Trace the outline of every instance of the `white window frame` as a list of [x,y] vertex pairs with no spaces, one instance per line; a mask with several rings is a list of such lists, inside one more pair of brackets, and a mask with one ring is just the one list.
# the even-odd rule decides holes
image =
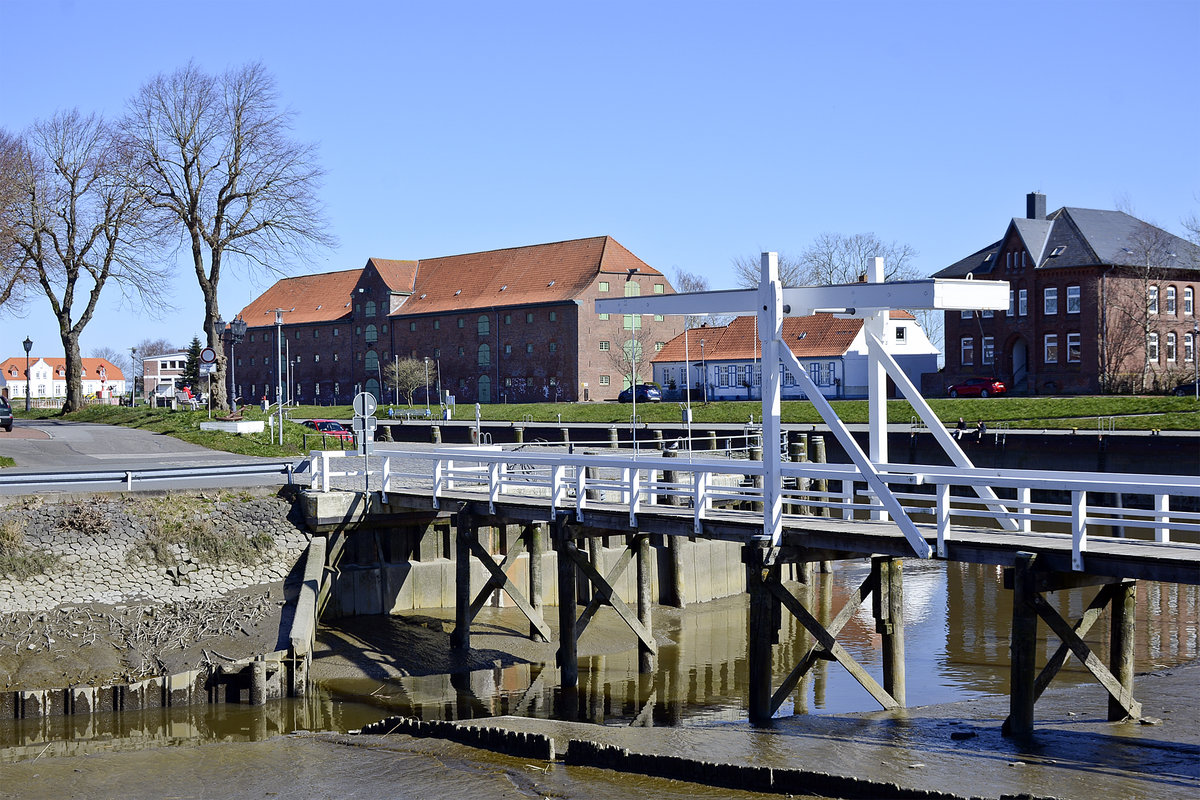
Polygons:
[[1177,351],[1177,337],[1175,332],[1172,331],[1167,333],[1166,338],[1166,359],[1168,363],[1172,363],[1176,361]]
[[1058,364],[1058,336],[1055,332],[1049,334],[1044,334],[1043,341],[1043,363],[1050,364]]
[[1177,311],[1177,291],[1175,286],[1168,286],[1166,292],[1166,313],[1170,315],[1176,315]]
[[974,341],[973,337],[962,337],[960,340],[960,364],[963,366],[974,366]]
[[1066,359],[1067,363],[1081,363],[1081,334],[1077,332],[1067,333],[1067,342]]
[[1022,288],[1018,290],[1018,316],[1023,317],[1027,316],[1027,309],[1028,305],[1027,300],[1027,290]]
[[1066,289],[1066,314],[1079,314],[1081,309],[1081,287],[1078,285],[1069,285]]
[[1147,313],[1154,315],[1159,313],[1159,286],[1149,286],[1147,289]]
[[1183,312],[1185,316],[1192,316],[1194,307],[1194,293],[1192,287],[1185,287],[1184,292],[1184,308]]
[[985,365],[990,365],[994,364],[994,336],[982,336],[981,359],[981,363]]
[[1058,311],[1058,291],[1057,287],[1045,287],[1043,291],[1043,312],[1045,316],[1057,315]]
[[1192,362],[1195,358],[1195,339],[1193,333],[1189,332],[1184,334],[1184,348],[1185,362]]
[[1159,338],[1157,333],[1148,333],[1146,343],[1147,357],[1150,362],[1157,363],[1159,360]]

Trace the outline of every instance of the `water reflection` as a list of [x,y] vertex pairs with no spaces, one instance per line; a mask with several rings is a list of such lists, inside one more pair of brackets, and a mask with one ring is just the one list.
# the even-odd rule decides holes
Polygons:
[[[467,673],[408,676],[387,680],[337,680],[324,683],[308,699],[272,702],[264,708],[204,706],[0,722],[0,762],[195,741],[254,741],[296,730],[350,731],[389,713],[444,720],[511,715],[567,718],[607,725],[680,726],[745,720],[747,713],[747,600],[743,595],[693,607],[669,623],[653,675],[641,675],[632,634],[627,651],[580,659],[578,691],[561,692],[554,664],[522,663]],[[910,707],[1007,693],[1011,593],[1003,588],[1000,568],[956,563],[907,561],[905,565],[907,695]],[[1200,655],[1200,587],[1142,582],[1137,586],[1136,670],[1141,672],[1194,660]],[[878,706],[839,665],[822,660],[798,686],[780,713],[825,714],[877,710]],[[868,574],[869,562],[840,562],[832,575],[818,575],[812,587],[792,586],[824,622],[833,617]],[[838,641],[878,680],[882,680],[880,641],[867,603],[845,625]],[[785,612],[774,660],[776,687],[811,645],[811,637]],[[1052,593],[1051,602],[1070,620],[1080,616],[1096,589]],[[1103,662],[1107,660],[1108,617],[1106,613],[1085,638]],[[1072,658],[1055,683],[1091,682],[1090,675]],[[385,642],[405,620],[382,617],[374,627]],[[1043,624],[1040,664],[1059,646]]]

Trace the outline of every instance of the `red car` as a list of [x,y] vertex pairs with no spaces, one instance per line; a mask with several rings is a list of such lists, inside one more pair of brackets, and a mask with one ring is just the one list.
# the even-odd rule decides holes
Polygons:
[[985,397],[1007,393],[1007,386],[996,378],[971,378],[948,387],[947,391],[950,397]]
[[304,426],[319,432],[344,441],[353,441],[354,436],[352,431],[346,429],[340,422],[326,419],[314,419],[303,422]]

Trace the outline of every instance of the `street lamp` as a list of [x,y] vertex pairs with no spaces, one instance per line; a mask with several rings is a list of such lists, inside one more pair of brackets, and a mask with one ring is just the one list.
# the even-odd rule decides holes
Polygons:
[[700,341],[701,354],[702,358],[702,381],[704,402],[706,405],[708,401],[707,382],[707,374],[705,356],[705,340],[703,337]]
[[429,366],[430,358],[426,356],[424,357],[425,379],[425,395],[427,410],[427,417],[431,417],[431,413],[428,395],[429,383]]
[[1200,403],[1200,317],[1194,318],[1192,343],[1194,370],[1194,384],[1195,400]]
[[[248,324],[239,314],[229,324],[230,360],[230,401],[231,413],[237,413],[236,353],[235,348],[236,344],[241,343],[247,331]],[[218,326],[224,331],[224,323],[218,319]]]
[[22,342],[26,356],[26,365],[25,372],[26,384],[25,388],[26,400],[26,413],[31,410],[30,394],[31,386],[29,359],[33,343],[29,336]]
[[130,384],[130,407],[133,407],[135,402],[135,388],[137,371],[136,364],[136,357],[137,347],[130,347],[131,358],[130,367],[131,372],[129,384]]
[[283,445],[283,382],[284,378],[283,367],[282,326],[283,314],[295,310],[278,308],[264,313],[274,313],[277,332],[277,391],[278,413],[279,445]]

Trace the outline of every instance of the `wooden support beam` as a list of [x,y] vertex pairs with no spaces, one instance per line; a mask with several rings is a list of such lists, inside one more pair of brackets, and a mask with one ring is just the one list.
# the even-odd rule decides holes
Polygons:
[[[1136,581],[1127,581],[1115,586],[1113,592],[1112,615],[1110,637],[1110,671],[1114,674],[1122,689],[1122,695],[1132,697],[1134,672]],[[1108,707],[1108,720],[1117,721],[1126,718],[1127,708],[1116,698],[1110,696]]]
[[[581,636],[596,613],[605,602],[605,598],[600,592],[593,592],[587,605],[579,618],[577,625],[577,636]],[[633,559],[634,550],[627,546],[622,551],[606,575],[605,580],[609,585],[615,584],[621,577]]]
[[[528,523],[525,527],[525,533],[529,555],[529,582],[530,604],[536,617],[544,621],[543,600],[543,556],[545,548],[543,529],[539,523]],[[530,638],[536,642],[546,642],[550,640],[537,625],[531,622],[530,629]]]
[[[1113,587],[1107,586],[1102,588],[1093,598],[1078,621],[1073,626],[1074,633],[1081,638],[1085,636],[1100,617],[1104,609],[1113,598]],[[1061,643],[1046,665],[1038,675],[1035,681],[1035,703],[1049,685],[1070,656],[1072,649],[1065,643]]]
[[[576,562],[569,556],[569,551],[574,548],[569,536],[569,527],[565,517],[558,515],[553,523],[552,537],[557,556],[559,607],[559,636],[558,665],[561,670],[561,687],[572,692],[578,688],[578,665],[576,619],[577,607]],[[571,704],[564,698],[562,711],[570,712]]]
[[[638,620],[644,628],[652,634],[652,616],[651,579],[652,574],[650,536],[642,534],[633,537],[636,542],[637,550],[637,604]],[[639,640],[638,649],[639,673],[647,674],[654,672],[654,651]]]
[[1035,593],[1033,599],[1036,612],[1062,641],[1069,646],[1072,652],[1106,690],[1124,712],[1124,717],[1131,717],[1137,719],[1141,717],[1141,705],[1133,698],[1131,690],[1132,676],[1130,674],[1129,687],[1124,686],[1108,669],[1091,650],[1085,642],[1073,631],[1071,627],[1043,597]]
[[1011,630],[1010,682],[1010,713],[1001,730],[1004,736],[1025,736],[1033,733],[1034,705],[1036,700],[1035,683],[1035,659],[1037,647],[1037,612],[1033,602],[1037,595],[1033,570],[1038,556],[1034,553],[1022,552],[1017,555],[1013,573],[1013,614]]
[[591,583],[597,593],[606,601],[652,653],[657,653],[657,646],[651,632],[643,626],[629,606],[620,598],[612,587],[596,569],[587,557],[583,555],[573,543],[568,542],[565,548],[568,556]]
[[461,511],[455,518],[456,536],[455,587],[455,627],[451,635],[451,647],[455,649],[469,649],[470,627],[470,564],[471,542],[477,534],[477,524],[473,516]]
[[[818,640],[805,654],[785,679],[771,700],[771,714],[775,713],[801,680],[813,667],[830,656]],[[873,570],[857,589],[849,596],[845,605],[825,628],[831,637],[836,638],[840,632],[853,617],[867,597],[871,595],[878,585],[878,574]],[[822,592],[821,600],[823,604],[828,598],[827,592]]]
[[767,590],[780,600],[826,651],[840,664],[886,709],[900,708],[900,703],[877,682],[836,640],[829,632],[798,600],[779,584],[766,582]]
[[551,633],[543,618],[533,608],[525,597],[507,575],[507,570],[525,549],[523,540],[519,538],[514,540],[501,564],[497,565],[485,548],[472,535],[467,542],[470,550],[491,574],[491,576],[471,603],[466,622],[468,626],[486,603],[490,595],[497,589],[505,591],[530,622],[536,633],[543,637],[542,641],[549,641]]
[[772,659],[772,643],[774,624],[770,586],[778,583],[778,565],[770,566],[763,564],[763,550],[755,545],[746,545],[747,585],[749,593],[748,665],[749,671],[749,716],[751,724],[758,726],[770,726],[773,713],[771,705],[771,687],[773,682]]
[[876,556],[872,560],[872,569],[878,571],[878,581],[879,591],[875,594],[874,607],[877,633],[882,634],[882,659],[884,688],[902,708],[906,703],[903,595],[902,559]]

